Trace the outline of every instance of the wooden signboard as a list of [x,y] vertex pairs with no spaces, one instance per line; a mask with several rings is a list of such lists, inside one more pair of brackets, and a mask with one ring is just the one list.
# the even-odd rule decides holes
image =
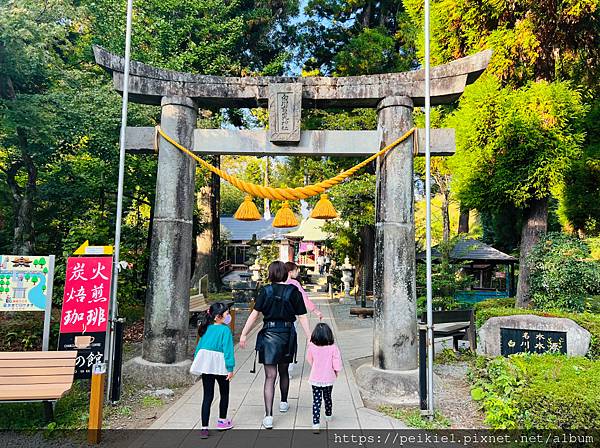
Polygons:
[[59,350],[77,350],[77,355],[75,375],[76,379],[91,378],[93,365],[105,362],[104,358],[106,334],[108,326],[108,309],[112,275],[112,256],[101,256],[99,257],[70,257],[67,262],[65,284],[60,326]]

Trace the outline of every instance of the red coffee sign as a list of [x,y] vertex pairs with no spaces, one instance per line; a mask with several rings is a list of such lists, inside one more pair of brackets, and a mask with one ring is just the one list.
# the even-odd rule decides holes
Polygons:
[[60,333],[86,333],[106,331],[108,320],[108,308],[112,274],[112,257],[72,257],[68,259],[67,266],[60,329]]

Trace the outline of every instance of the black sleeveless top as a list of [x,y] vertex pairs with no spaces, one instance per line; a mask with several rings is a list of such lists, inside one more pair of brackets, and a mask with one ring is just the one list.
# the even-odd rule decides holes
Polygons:
[[272,284],[263,287],[259,290],[254,309],[262,313],[265,321],[275,321],[294,322],[297,316],[306,314],[307,312],[301,293],[294,285],[280,284]]

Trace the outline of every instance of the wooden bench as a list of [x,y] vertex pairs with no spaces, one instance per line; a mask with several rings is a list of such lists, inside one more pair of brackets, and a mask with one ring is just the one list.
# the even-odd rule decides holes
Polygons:
[[[475,313],[473,309],[467,309],[463,310],[439,311],[433,311],[434,334],[434,338],[439,337],[453,337],[453,348],[458,351],[458,341],[465,339],[469,341],[469,346],[472,351],[476,351],[476,338]],[[427,313],[423,313],[420,317],[420,325],[426,325]]]
[[374,308],[355,307],[354,308],[350,308],[350,315],[354,315],[358,316],[362,318],[367,317],[373,317],[374,313]]
[[53,408],[52,404],[62,397],[71,389],[74,376],[77,351],[49,351],[33,352],[0,352],[0,402],[44,402],[46,420],[52,420]]
[[189,308],[190,313],[199,313],[204,312],[209,309],[210,306],[203,294],[199,294],[190,297]]

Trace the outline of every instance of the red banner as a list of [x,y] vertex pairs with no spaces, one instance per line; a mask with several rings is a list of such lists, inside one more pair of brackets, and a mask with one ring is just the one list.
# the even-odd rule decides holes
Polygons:
[[72,257],[68,259],[66,273],[60,328],[60,333],[85,333],[106,331],[108,320],[108,309],[112,275],[112,257]]

